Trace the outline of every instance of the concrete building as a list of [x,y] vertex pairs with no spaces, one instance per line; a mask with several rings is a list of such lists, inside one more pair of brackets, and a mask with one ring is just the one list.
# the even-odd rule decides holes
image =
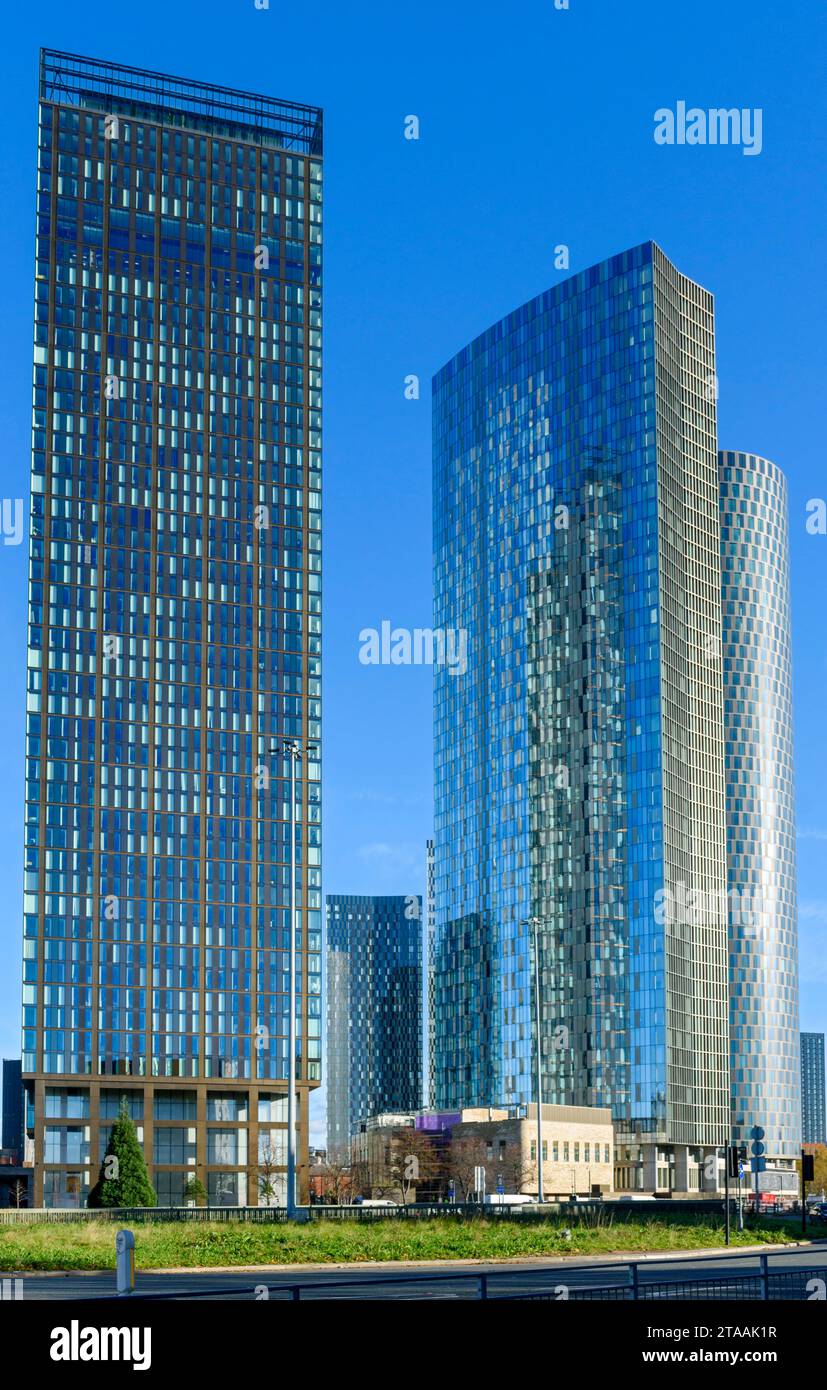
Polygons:
[[[503,1108],[467,1108],[454,1112],[426,1111],[382,1114],[370,1117],[351,1143],[351,1157],[356,1179],[373,1194],[401,1196],[396,1180],[408,1161],[417,1160],[422,1168],[421,1181],[414,1182],[408,1200],[468,1201],[498,1194],[536,1196],[537,1192],[537,1144],[536,1107],[529,1105],[519,1113]],[[610,1110],[543,1105],[542,1135],[544,1188],[546,1200],[566,1200],[572,1196],[609,1196],[613,1189],[614,1141]],[[479,1168],[485,1171],[484,1193],[475,1185]],[[423,1145],[431,1150],[431,1161],[425,1162]]]
[[[610,1196],[614,1183],[614,1139],[611,1111],[607,1108],[542,1105],[542,1159],[545,1200],[565,1200],[572,1196]],[[468,1164],[476,1154],[486,1173],[487,1194],[516,1193],[536,1196],[538,1190],[536,1105],[530,1103],[521,1117],[512,1116],[507,1110],[463,1109],[460,1121],[451,1127],[451,1141],[455,1149],[465,1147]]]

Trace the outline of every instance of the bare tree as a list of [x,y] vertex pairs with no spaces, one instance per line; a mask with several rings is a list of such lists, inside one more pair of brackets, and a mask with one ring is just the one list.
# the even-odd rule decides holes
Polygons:
[[505,1183],[506,1191],[516,1195],[522,1193],[525,1187],[536,1186],[537,1178],[537,1163],[526,1158],[521,1147],[518,1143],[508,1145],[506,1157],[500,1167]]
[[394,1186],[401,1194],[403,1203],[408,1204],[412,1191],[418,1191],[419,1187],[433,1179],[438,1175],[440,1165],[433,1143],[423,1132],[408,1127],[393,1132],[389,1165],[389,1176]]
[[267,1144],[260,1154],[257,1170],[259,1204],[265,1206],[277,1205],[277,1199],[281,1184],[277,1181],[276,1172],[283,1168],[283,1163],[277,1160],[277,1153],[271,1144]]
[[352,1164],[344,1161],[328,1160],[320,1168],[314,1176],[319,1176],[321,1187],[321,1198],[337,1205],[342,1204],[346,1197],[352,1195],[354,1184],[354,1168]]
[[390,1197],[399,1189],[393,1169],[394,1140],[395,1136],[394,1131],[382,1131],[381,1140],[375,1139],[368,1147],[367,1167],[368,1171],[368,1195],[375,1197]]
[[460,1136],[450,1141],[446,1157],[446,1169],[448,1177],[454,1182],[457,1197],[466,1202],[470,1201],[475,1189],[475,1168],[485,1165],[486,1141],[478,1136]]
[[370,1163],[365,1156],[354,1157],[350,1164],[351,1182],[351,1196],[370,1196],[372,1180]]

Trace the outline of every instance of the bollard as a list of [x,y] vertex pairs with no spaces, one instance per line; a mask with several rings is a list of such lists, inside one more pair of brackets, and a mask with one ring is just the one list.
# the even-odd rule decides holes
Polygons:
[[130,1295],[134,1291],[135,1279],[135,1261],[134,1257],[135,1243],[133,1232],[127,1230],[120,1230],[116,1236],[116,1268],[117,1290],[118,1296]]

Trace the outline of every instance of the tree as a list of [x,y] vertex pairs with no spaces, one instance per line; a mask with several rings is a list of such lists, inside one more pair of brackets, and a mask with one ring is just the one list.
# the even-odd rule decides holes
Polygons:
[[320,1187],[319,1196],[321,1200],[338,1205],[342,1204],[345,1198],[351,1196],[354,1185],[354,1174],[352,1165],[348,1162],[340,1162],[334,1159],[330,1159],[325,1162],[315,1174],[318,1178]]
[[373,1182],[372,1166],[364,1153],[358,1153],[353,1156],[350,1166],[351,1182],[350,1189],[351,1197],[360,1196],[371,1196]]
[[156,1194],[150,1183],[144,1153],[138,1140],[136,1127],[128,1112],[127,1103],[123,1099],[117,1119],[112,1126],[105,1156],[102,1162],[97,1182],[88,1197],[87,1206],[101,1208],[130,1207],[154,1207],[157,1203]]
[[510,1194],[521,1194],[526,1189],[537,1191],[537,1163],[529,1160],[524,1154],[518,1142],[508,1144],[505,1158],[495,1165],[498,1176],[502,1175],[506,1192]]
[[[805,1144],[803,1147],[805,1152],[814,1156],[815,1179],[807,1186],[808,1194],[827,1191],[827,1146],[820,1144]],[[800,1191],[801,1169],[800,1160],[796,1160]]]
[[395,1189],[401,1193],[403,1203],[407,1204],[413,1191],[417,1192],[420,1187],[436,1177],[439,1171],[439,1164],[432,1140],[424,1133],[415,1129],[405,1128],[394,1132],[391,1143],[391,1150],[388,1168]]
[[279,1205],[278,1198],[281,1191],[281,1182],[277,1181],[276,1174],[282,1170],[284,1165],[273,1146],[268,1143],[261,1153],[257,1171],[259,1204],[267,1207]]
[[446,1167],[448,1177],[454,1182],[456,1198],[464,1202],[469,1202],[475,1191],[475,1169],[479,1166],[485,1166],[486,1145],[484,1140],[477,1136],[461,1136],[452,1139],[448,1147]]
[[195,1175],[191,1175],[186,1183],[184,1191],[184,1197],[187,1202],[193,1201],[198,1205],[205,1205],[207,1198],[207,1194],[202,1182]]
[[11,1194],[14,1207],[19,1209],[23,1207],[27,1204],[28,1192],[28,1185],[23,1179],[17,1178],[12,1187]]

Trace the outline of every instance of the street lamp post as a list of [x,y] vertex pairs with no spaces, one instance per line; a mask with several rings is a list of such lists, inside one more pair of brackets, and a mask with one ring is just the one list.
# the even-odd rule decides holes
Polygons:
[[539,929],[542,921],[537,917],[527,918],[527,924],[533,929],[534,961],[535,1027],[536,1037],[536,1074],[535,1078],[536,1100],[536,1123],[537,1135],[536,1139],[538,1182],[538,1203],[544,1203],[543,1166],[542,1133],[542,1087],[541,1058],[541,1017],[539,951]]
[[287,1074],[288,1085],[287,1126],[287,1179],[286,1206],[288,1219],[294,1218],[297,1210],[296,1193],[296,1000],[295,992],[296,968],[296,778],[297,764],[302,756],[301,746],[296,740],[284,739],[282,752],[290,758],[291,771],[290,782],[290,891],[288,993],[288,1055]]

